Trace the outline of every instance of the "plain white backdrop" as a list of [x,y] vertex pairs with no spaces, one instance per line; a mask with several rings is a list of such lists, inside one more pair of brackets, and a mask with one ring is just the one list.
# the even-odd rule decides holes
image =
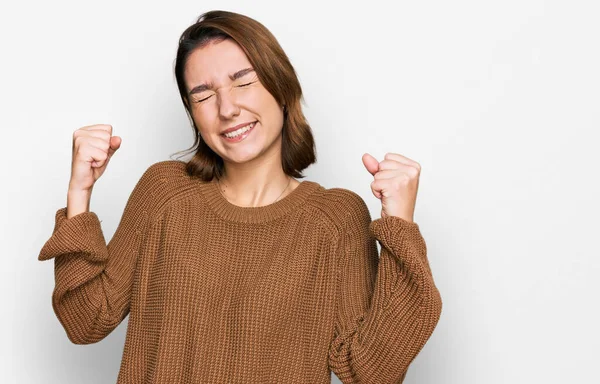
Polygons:
[[386,152],[397,152],[419,162],[422,167],[415,217],[428,244],[428,257],[445,306],[436,330],[409,369],[406,384],[599,383],[600,324],[600,224],[599,139],[600,117],[600,5],[594,1],[507,0],[503,1],[305,1],[294,3],[270,1],[208,1],[138,2],[34,1],[0,5],[1,165],[2,302],[0,360],[3,383],[109,383],[116,382],[128,319],[100,343],[82,346],[71,344],[52,310],[53,262],[38,262],[39,251],[52,232],[56,210],[66,204],[73,131],[85,125],[108,123],[124,141],[94,189],[90,208],[100,216],[107,241],[112,237],[132,188],[148,166],[192,145],[193,135],[174,82],[173,65],[179,34],[203,12],[216,8],[242,13],[258,20],[273,32],[292,61],[304,90],[305,112],[316,138],[318,163],[306,170],[306,178],[328,187],[345,187],[362,195],[375,219],[380,215],[380,201],[369,191],[372,178],[360,160],[365,151],[381,160]]

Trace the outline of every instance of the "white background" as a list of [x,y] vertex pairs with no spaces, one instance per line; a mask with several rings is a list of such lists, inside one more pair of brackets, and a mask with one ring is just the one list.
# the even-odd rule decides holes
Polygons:
[[115,383],[125,338],[126,320],[101,343],[82,346],[71,344],[52,310],[53,262],[38,262],[39,251],[52,232],[55,211],[66,204],[73,130],[95,123],[113,124],[113,134],[122,136],[122,145],[93,191],[91,209],[100,216],[107,240],[111,238],[130,192],[146,167],[192,145],[192,131],[180,101],[172,69],[179,35],[202,12],[213,9],[233,10],[257,19],[273,32],[294,64],[304,90],[305,111],[317,141],[318,163],[307,170],[307,178],[326,186],[353,189],[367,201],[373,218],[379,217],[380,203],[370,192],[371,177],[360,160],[365,151],[381,160],[386,152],[397,152],[421,163],[422,169],[415,218],[427,242],[429,260],[445,306],[436,330],[410,368],[405,383],[495,384],[500,383],[599,383],[600,333],[599,329],[600,219],[599,147],[600,83],[600,7],[596,1],[391,1],[345,2],[340,1],[286,2],[236,1],[124,2],[26,1],[0,6],[1,162],[2,309],[0,370],[3,383]]

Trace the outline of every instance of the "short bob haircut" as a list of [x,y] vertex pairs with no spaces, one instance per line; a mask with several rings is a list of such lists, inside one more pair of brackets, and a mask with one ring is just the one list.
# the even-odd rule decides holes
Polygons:
[[268,29],[256,20],[240,14],[218,10],[213,10],[200,15],[195,23],[188,27],[181,35],[174,65],[174,71],[181,98],[193,128],[195,140],[192,146],[185,151],[196,153],[186,164],[186,171],[191,176],[196,176],[205,181],[211,181],[215,176],[218,180],[225,172],[223,160],[203,141],[190,112],[188,95],[184,77],[185,66],[189,56],[195,49],[203,47],[210,43],[231,39],[238,44],[247,56],[261,83],[284,109],[284,121],[282,129],[282,168],[287,175],[297,178],[303,178],[302,171],[316,161],[316,150],[312,131],[302,111],[301,102],[303,102],[302,89],[293,66],[276,39]]

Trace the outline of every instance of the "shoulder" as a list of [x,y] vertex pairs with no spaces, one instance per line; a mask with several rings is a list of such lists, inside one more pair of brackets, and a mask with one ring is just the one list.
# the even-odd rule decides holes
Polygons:
[[367,227],[371,220],[370,212],[364,199],[357,193],[348,189],[339,187],[327,188],[321,186],[318,190],[313,193],[307,203],[305,209],[311,209],[321,217],[324,222],[334,228],[339,233],[344,231],[348,225],[355,224]]
[[171,160],[164,160],[152,164],[146,168],[137,183],[136,189],[141,189],[155,195],[161,191],[166,192],[172,185],[183,182],[184,178],[183,176],[187,175],[185,169],[186,163],[181,161]]
[[178,160],[162,160],[154,163],[147,167],[137,182],[131,195],[131,199],[137,201],[145,207],[144,209],[150,213],[155,214],[182,192],[190,189],[190,179],[187,175],[186,168],[186,163]]
[[165,178],[169,178],[175,176],[180,175],[185,172],[186,163],[181,161],[175,160],[162,160],[154,163],[147,167],[143,174],[141,178],[148,181],[155,179],[159,180]]

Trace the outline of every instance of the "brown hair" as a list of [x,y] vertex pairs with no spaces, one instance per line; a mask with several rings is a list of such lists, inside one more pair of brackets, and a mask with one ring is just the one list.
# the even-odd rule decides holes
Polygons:
[[186,169],[189,176],[197,176],[206,181],[223,176],[225,170],[223,160],[203,141],[191,115],[184,77],[185,64],[192,51],[210,43],[231,39],[237,43],[246,54],[260,81],[267,90],[284,109],[284,121],[282,131],[282,168],[287,175],[297,178],[303,178],[302,171],[316,161],[316,149],[311,129],[302,111],[301,102],[303,102],[302,89],[293,66],[276,39],[268,29],[256,20],[243,15],[227,11],[213,10],[200,15],[195,23],[188,27],[181,35],[174,66],[174,70],[181,98],[193,128],[195,140],[193,144],[187,151],[195,152],[194,156],[187,162]]

